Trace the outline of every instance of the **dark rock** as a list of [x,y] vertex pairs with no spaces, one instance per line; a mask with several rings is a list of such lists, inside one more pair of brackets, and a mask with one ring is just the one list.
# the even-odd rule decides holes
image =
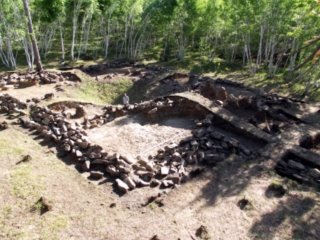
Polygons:
[[239,200],[237,204],[240,209],[243,210],[248,210],[251,204],[248,199],[244,198],[240,200]]
[[3,121],[5,122],[0,123],[0,130],[4,130],[8,129],[9,126],[7,122]]
[[91,171],[90,174],[90,178],[97,180],[101,179],[104,175],[104,173],[99,171]]
[[116,167],[111,165],[109,166],[107,166],[106,171],[107,173],[114,177],[116,177],[120,174]]
[[152,179],[151,183],[150,184],[151,187],[156,187],[160,185],[161,183],[162,182],[156,179]]
[[274,197],[279,198],[283,197],[287,190],[282,186],[282,185],[273,183],[269,185],[266,191],[265,195],[269,198],[270,198]]
[[206,227],[202,225],[196,230],[196,231],[195,235],[200,239],[210,239],[208,231]]
[[23,163],[30,162],[32,159],[33,158],[29,155],[27,155],[23,157],[21,161],[20,159],[20,161],[15,164],[17,165]]
[[305,166],[303,164],[293,160],[288,160],[288,166],[293,169],[295,169],[301,171],[305,170]]
[[42,215],[46,213],[47,212],[52,210],[52,205],[45,197],[41,197],[34,205],[31,210],[31,211],[36,212],[34,211],[39,211],[40,215]]

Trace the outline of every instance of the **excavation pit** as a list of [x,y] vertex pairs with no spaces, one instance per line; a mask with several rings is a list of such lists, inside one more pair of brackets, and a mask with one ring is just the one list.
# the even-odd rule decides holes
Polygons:
[[178,144],[183,139],[192,136],[192,129],[194,126],[193,120],[189,118],[175,117],[166,118],[158,121],[159,122],[150,122],[141,114],[137,114],[135,115],[129,115],[118,118],[100,127],[88,130],[88,138],[90,142],[100,145],[103,149],[109,153],[118,153],[124,156],[132,156],[135,160],[139,156],[147,158],[151,155],[155,155],[159,149],[171,144]]

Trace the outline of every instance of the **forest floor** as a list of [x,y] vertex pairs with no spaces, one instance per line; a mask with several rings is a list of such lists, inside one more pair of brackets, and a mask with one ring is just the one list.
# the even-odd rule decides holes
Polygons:
[[[159,194],[157,189],[147,187],[136,189],[120,196],[115,192],[112,181],[101,182],[89,180],[86,173],[81,173],[66,159],[58,157],[56,147],[45,145],[39,138],[17,124],[15,119],[9,119],[4,115],[0,115],[0,122],[7,121],[10,127],[0,132],[0,239],[95,239],[99,240],[106,239],[118,240],[127,239],[182,239],[231,239],[317,239],[320,234],[320,198],[319,191],[312,187],[278,175],[274,169],[275,159],[253,159],[246,162],[229,159],[211,167],[206,167],[203,173],[187,182],[172,189],[163,191],[159,201],[148,202],[150,198]],[[94,104],[86,107],[89,118],[100,112],[103,105],[120,103],[123,93],[127,92],[134,103],[170,94],[173,88],[183,91],[188,89],[185,75],[177,75],[177,82],[165,79],[177,70],[166,71],[153,75],[145,81],[127,73],[128,68],[122,68],[94,75],[77,70],[72,70],[83,82],[72,82],[66,81],[59,84],[63,91],[56,91],[56,84],[39,85],[23,89],[11,89],[4,92],[24,102],[31,98],[43,98],[46,93],[55,93],[51,100],[41,100],[39,106],[47,106],[55,102],[72,101]],[[168,118],[155,123],[138,116],[124,116],[102,126],[87,131],[89,140],[113,152],[133,155],[154,155],[157,150],[169,143],[176,143],[190,135],[195,120],[189,116]],[[308,105],[308,111],[298,113],[314,117],[310,120],[317,128],[319,104]],[[45,197],[52,208],[44,214],[40,214],[37,202],[41,197]],[[269,194],[270,186],[281,185],[286,192],[278,196]],[[232,79],[244,80],[245,75],[236,75],[225,75]],[[28,155],[32,156],[29,161],[21,162],[22,158]],[[130,74],[135,69],[129,69]],[[213,75],[218,78],[223,75]]]

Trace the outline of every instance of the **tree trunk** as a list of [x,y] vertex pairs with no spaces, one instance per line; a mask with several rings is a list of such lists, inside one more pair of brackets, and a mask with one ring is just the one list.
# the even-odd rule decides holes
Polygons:
[[39,72],[43,70],[39,51],[35,35],[33,31],[33,27],[31,15],[29,8],[29,5],[28,0],[22,0],[23,2],[25,14],[28,20],[28,29],[32,44],[32,46],[35,58],[36,70]]
[[60,21],[59,21],[60,36],[61,48],[62,56],[62,60],[63,64],[65,60],[65,53],[64,38],[62,26]]

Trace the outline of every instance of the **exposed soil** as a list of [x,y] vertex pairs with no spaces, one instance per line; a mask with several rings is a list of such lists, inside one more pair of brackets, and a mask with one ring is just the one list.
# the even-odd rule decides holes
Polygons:
[[111,153],[119,153],[125,156],[129,155],[136,159],[138,156],[145,157],[152,156],[156,154],[158,150],[166,146],[174,143],[177,144],[183,139],[192,136],[191,131],[192,127],[194,124],[191,119],[176,118],[172,118],[156,123],[150,124],[142,116],[136,115],[134,116],[125,116],[117,119],[101,127],[92,129],[93,130],[88,131],[88,136],[91,142],[98,144]]
[[[83,82],[76,83],[65,78],[61,83],[37,85],[21,89],[11,88],[5,91],[8,95],[1,95],[0,104],[1,108],[0,121],[4,127],[0,131],[0,239],[191,239],[317,239],[320,234],[320,168],[319,143],[317,135],[320,131],[319,120],[319,106],[263,93],[232,82],[176,73],[162,68],[127,66],[101,66],[85,69],[87,81],[115,82],[126,76],[135,83],[128,93],[135,105],[125,106],[100,106],[85,102],[74,93],[75,86],[83,86]],[[208,81],[221,88],[225,88],[226,93],[218,94],[215,87],[206,93],[200,90]],[[262,120],[255,114],[261,110],[268,114],[268,118]],[[279,132],[268,131],[268,125],[278,124]],[[86,114],[75,117],[79,105]],[[44,99],[44,94],[55,93],[51,100]],[[105,168],[113,168],[116,173],[113,177]],[[39,103],[26,101],[38,97]],[[218,97],[226,94],[227,98],[221,101]],[[154,187],[147,181],[160,183]],[[138,103],[142,100],[154,99],[147,102]]]

